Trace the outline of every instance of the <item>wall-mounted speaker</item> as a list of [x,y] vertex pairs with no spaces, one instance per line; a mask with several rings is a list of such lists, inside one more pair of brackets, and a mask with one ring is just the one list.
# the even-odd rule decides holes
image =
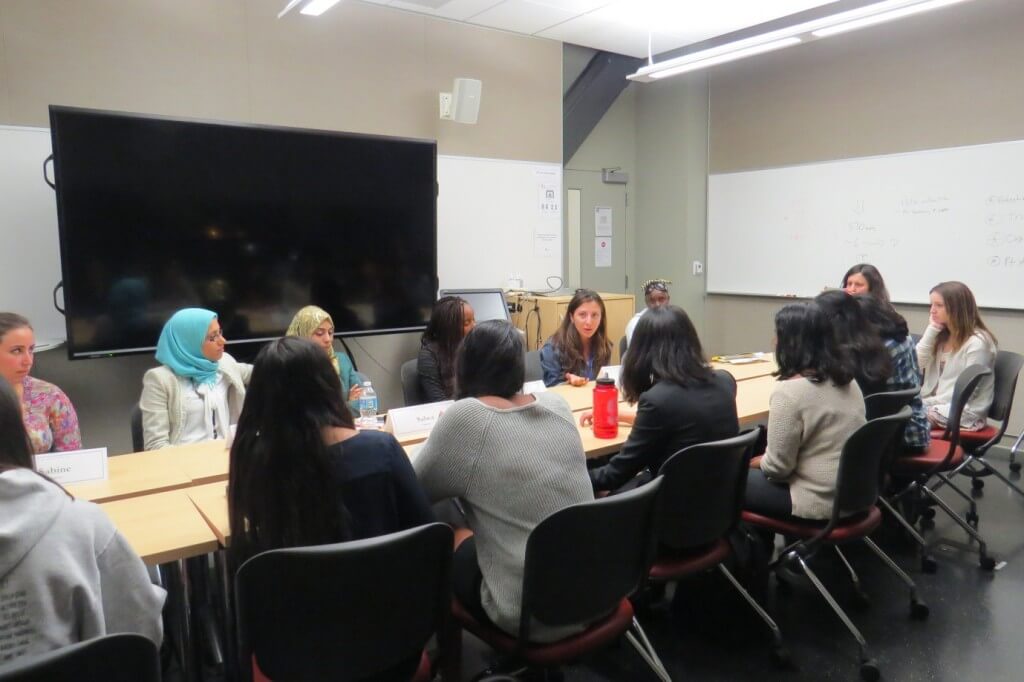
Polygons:
[[453,93],[440,93],[440,115],[442,119],[451,120],[462,123],[475,124],[478,119],[482,89],[482,82],[476,79],[462,78],[456,78],[454,82]]

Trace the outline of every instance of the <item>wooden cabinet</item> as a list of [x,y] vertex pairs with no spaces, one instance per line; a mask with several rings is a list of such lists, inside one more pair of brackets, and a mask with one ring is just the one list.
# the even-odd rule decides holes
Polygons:
[[[514,292],[506,294],[507,301],[515,306],[511,318],[514,325],[526,334],[527,350],[538,350],[555,331],[565,316],[572,296],[541,296]],[[607,318],[606,325],[606,333],[613,346],[612,361],[617,364],[619,360],[618,348],[620,339],[625,333],[626,324],[635,312],[635,297],[629,294],[600,293],[605,305]]]

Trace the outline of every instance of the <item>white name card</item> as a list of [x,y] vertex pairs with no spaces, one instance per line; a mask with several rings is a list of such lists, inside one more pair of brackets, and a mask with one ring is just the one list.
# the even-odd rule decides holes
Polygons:
[[388,422],[390,429],[396,438],[400,441],[411,439],[415,437],[424,437],[428,435],[436,423],[441,413],[455,401],[444,401],[388,410]]
[[523,393],[528,395],[546,392],[547,390],[543,380],[536,380],[534,381],[529,381],[524,383],[522,390]]
[[612,366],[604,366],[598,376],[599,377],[606,375],[614,380],[617,387],[621,387],[620,377],[621,365],[616,365]]
[[36,470],[61,484],[67,484],[99,480],[104,480],[108,479],[107,460],[107,448],[97,448],[39,454],[34,457]]

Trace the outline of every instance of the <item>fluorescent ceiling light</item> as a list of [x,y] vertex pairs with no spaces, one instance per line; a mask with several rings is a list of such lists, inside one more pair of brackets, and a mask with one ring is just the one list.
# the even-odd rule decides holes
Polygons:
[[305,4],[301,8],[299,13],[312,16],[319,16],[339,2],[341,0],[289,0],[286,6],[278,13],[277,18],[280,19],[296,7]]
[[688,72],[810,41],[830,35],[958,3],[966,0],[883,0],[878,2],[847,11],[709,48],[643,67],[626,78],[641,82],[650,82],[657,79]]
[[812,31],[813,36],[821,38],[846,32],[931,10],[965,1],[963,0],[930,0],[928,1],[875,15],[844,22],[836,25]]
[[794,36],[766,43],[728,52],[672,68],[651,73],[650,78],[659,79],[709,67],[719,64],[791,46],[802,42],[799,37]]

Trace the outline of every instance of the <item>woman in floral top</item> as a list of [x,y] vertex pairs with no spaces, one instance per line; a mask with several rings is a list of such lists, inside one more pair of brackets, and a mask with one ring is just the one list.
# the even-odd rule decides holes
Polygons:
[[73,406],[67,396],[56,385],[28,376],[33,364],[35,344],[34,334],[28,319],[13,313],[0,313],[0,376],[10,384],[21,401],[24,422],[36,454],[48,452],[80,449],[82,445],[77,416]]

